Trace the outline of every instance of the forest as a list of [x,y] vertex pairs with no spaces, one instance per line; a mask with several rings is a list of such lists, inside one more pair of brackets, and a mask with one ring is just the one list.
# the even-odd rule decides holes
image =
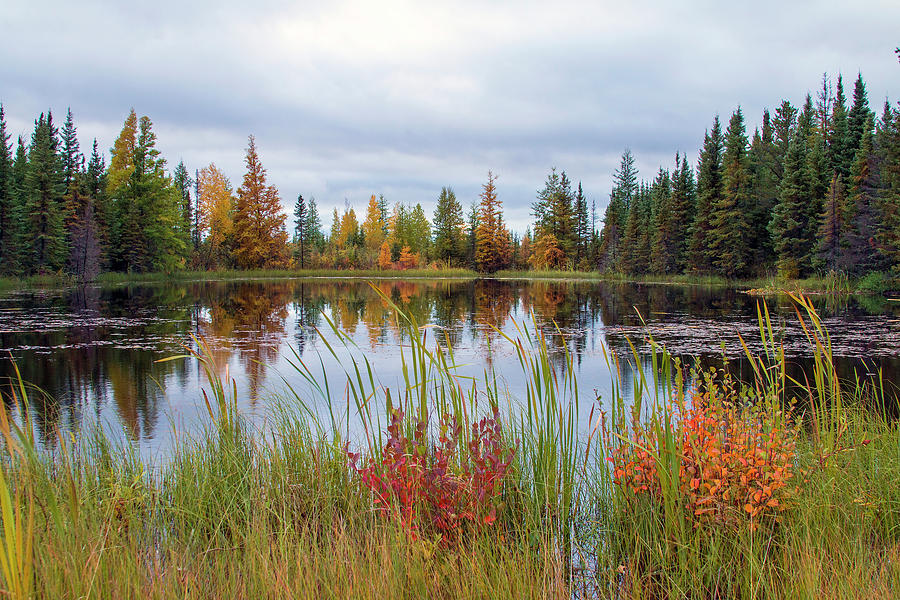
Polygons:
[[865,82],[859,74],[848,100],[841,75],[835,84],[824,74],[821,89],[797,108],[784,99],[749,136],[740,106],[725,124],[715,115],[694,166],[684,151],[676,151],[673,166],[661,166],[650,181],[640,179],[631,150],[624,151],[603,216],[566,172],[552,168],[532,205],[533,224],[523,233],[510,231],[504,220],[502,200],[494,174],[489,171],[480,196],[465,209],[451,187],[441,188],[431,220],[421,205],[390,204],[383,195],[373,194],[360,216],[348,202],[341,214],[335,208],[328,231],[314,199],[298,195],[290,218],[283,210],[281,192],[268,182],[253,136],[249,136],[245,159],[246,170],[237,189],[214,162],[191,172],[182,161],[171,170],[157,148],[151,118],[130,112],[107,157],[95,138],[88,157],[81,150],[71,108],[60,129],[50,111],[37,117],[30,139],[13,143],[0,105],[0,275],[68,274],[89,281],[102,272],[171,272],[181,269],[403,269],[429,267],[466,267],[488,274],[502,269],[573,270],[632,275],[714,275],[735,279],[775,274],[788,279],[835,273],[855,278],[872,272],[900,273],[900,108],[886,100],[879,117],[870,107]]

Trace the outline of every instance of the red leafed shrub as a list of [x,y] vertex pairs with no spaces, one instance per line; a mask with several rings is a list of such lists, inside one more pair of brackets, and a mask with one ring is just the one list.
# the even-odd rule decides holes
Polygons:
[[471,425],[471,434],[466,444],[459,443],[463,427],[454,420],[442,420],[437,441],[429,445],[427,420],[416,422],[412,438],[405,433],[403,425],[404,412],[394,410],[388,430],[388,438],[382,450],[380,461],[370,457],[363,466],[359,466],[359,454],[349,453],[351,464],[363,483],[373,494],[376,507],[385,514],[394,516],[410,534],[415,536],[423,528],[441,535],[447,543],[456,543],[464,532],[478,530],[493,524],[496,519],[504,480],[509,471],[515,448],[505,445],[497,412],[490,418],[484,418]]
[[610,459],[614,467],[614,480],[626,493],[625,498],[648,497],[661,500],[663,491],[658,470],[661,464],[668,464],[659,442],[671,436],[679,465],[677,491],[681,504],[688,510],[696,526],[707,524],[735,526],[743,524],[755,531],[762,523],[771,523],[786,504],[786,499],[793,491],[795,445],[798,431],[796,422],[777,410],[730,402],[728,393],[714,387],[708,387],[705,393],[694,391],[690,405],[679,404],[671,411],[675,416],[671,431],[660,437],[658,427],[665,425],[659,420],[646,427],[632,425],[628,442],[618,446]]

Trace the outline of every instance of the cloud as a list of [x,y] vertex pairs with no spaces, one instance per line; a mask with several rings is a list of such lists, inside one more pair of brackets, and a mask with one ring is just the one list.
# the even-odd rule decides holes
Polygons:
[[430,211],[442,185],[452,185],[465,203],[476,198],[488,168],[500,174],[499,191],[513,228],[525,230],[530,204],[552,165],[567,171],[601,207],[606,203],[611,177],[623,148],[632,148],[643,176],[649,178],[679,150],[695,160],[704,132],[716,114],[726,117],[740,103],[752,130],[765,107],[774,107],[783,96],[799,104],[808,90],[817,89],[823,71],[865,75],[874,108],[890,93],[896,98],[899,69],[893,54],[900,8],[895,2],[725,4],[718,2],[671,3],[421,2],[404,1],[315,3],[277,2],[82,2],[12,0],[0,18],[4,58],[0,67],[1,94],[13,132],[28,135],[33,117],[49,107],[61,115],[71,105],[85,147],[96,135],[104,148],[110,147],[130,106],[154,119],[161,149],[172,164],[183,159],[191,170],[215,161],[239,185],[247,134],[255,134],[263,162],[288,205],[298,193],[316,197],[325,216],[348,199],[360,209],[370,193],[384,192],[390,201],[421,202]]

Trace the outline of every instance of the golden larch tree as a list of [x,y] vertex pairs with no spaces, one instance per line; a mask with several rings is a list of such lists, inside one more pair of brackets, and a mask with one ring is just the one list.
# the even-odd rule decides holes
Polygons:
[[234,217],[234,233],[235,247],[233,252],[234,260],[238,266],[245,269],[262,268],[282,265],[286,263],[286,251],[287,233],[285,227],[286,216],[283,211],[277,187],[267,185],[266,172],[259,159],[256,149],[254,136],[250,135],[245,160],[247,170],[237,194],[237,199]]
[[495,183],[496,177],[489,170],[487,183],[483,185],[479,210],[479,220],[476,232],[475,259],[477,270],[484,272],[493,272],[505,268],[509,265],[510,253],[510,244],[509,233],[503,221],[502,204],[497,195]]

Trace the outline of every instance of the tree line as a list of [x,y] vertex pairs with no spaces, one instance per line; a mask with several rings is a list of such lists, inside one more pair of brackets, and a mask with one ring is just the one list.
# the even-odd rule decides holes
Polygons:
[[854,83],[852,101],[847,101],[841,76],[833,89],[826,74],[815,101],[809,93],[799,109],[784,99],[772,115],[766,109],[760,125],[749,140],[740,106],[732,114],[724,131],[717,116],[706,133],[695,170],[683,155],[676,154],[674,168],[660,168],[651,182],[639,182],[631,153],[624,153],[604,217],[598,260],[600,268],[632,274],[653,273],[704,273],[732,277],[745,277],[775,272],[789,278],[833,271],[855,276],[875,271],[900,271],[900,111],[886,100],[879,118],[869,107],[866,87],[861,74]]
[[327,234],[314,198],[297,195],[289,230],[278,189],[269,184],[252,135],[247,141],[244,176],[237,189],[213,162],[191,174],[182,161],[170,172],[157,147],[151,120],[130,111],[107,159],[95,139],[88,157],[81,152],[71,109],[60,130],[49,111],[36,118],[31,138],[11,144],[2,105],[0,108],[0,274],[19,275],[67,272],[88,280],[103,270],[135,272],[194,268],[404,269],[439,264],[492,272],[502,269],[575,269],[636,274],[715,274],[727,277],[744,277],[774,272],[790,278],[834,271],[858,276],[873,271],[900,271],[900,110],[886,101],[879,118],[870,110],[864,80],[858,76],[849,103],[840,76],[833,89],[826,75],[815,102],[810,94],[799,109],[785,99],[748,138],[742,110],[738,106],[724,128],[717,116],[706,132],[696,167],[679,151],[671,168],[660,167],[651,181],[640,181],[633,154],[626,150],[616,171],[608,205],[600,220],[595,205],[564,171],[552,169],[532,205],[533,224],[521,235],[510,232],[505,222],[495,176],[490,171],[478,198],[465,210],[450,186],[441,189],[431,219],[420,204],[388,203],[384,196],[372,194],[361,217],[348,202],[341,213],[335,208]]

